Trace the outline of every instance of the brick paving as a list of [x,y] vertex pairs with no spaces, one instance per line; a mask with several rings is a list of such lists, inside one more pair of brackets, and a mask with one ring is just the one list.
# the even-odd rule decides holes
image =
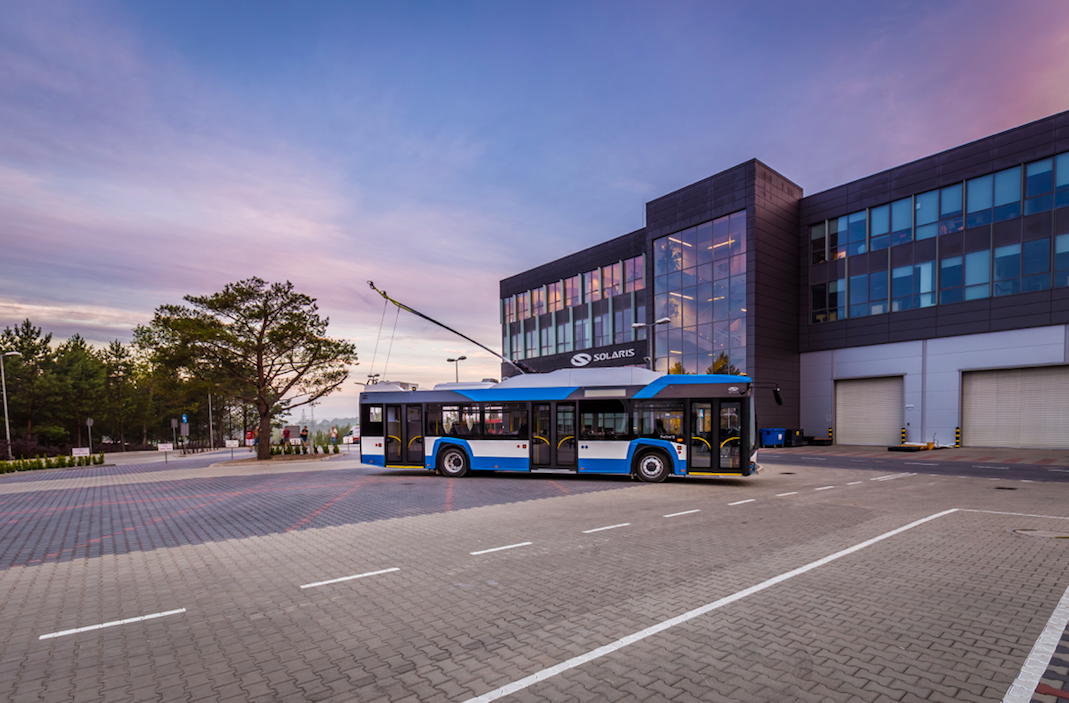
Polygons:
[[[882,480],[871,471],[780,467],[749,480],[658,484],[551,477],[449,479],[326,462],[260,474],[228,467],[183,468],[169,480],[134,481],[137,473],[86,478],[83,486],[13,493],[0,492],[5,518],[20,525],[0,538],[6,556],[13,533],[20,559],[70,551],[34,564],[12,560],[0,573],[0,701],[465,701],[694,609],[949,508],[960,509],[505,696],[503,701],[793,701],[797,700],[936,701],[1001,700],[1069,582],[1069,540],[1023,536],[1013,529],[1069,530],[1069,486],[928,475]],[[180,609],[185,613],[44,640],[44,634]],[[132,533],[124,548],[77,546],[99,534]],[[1052,660],[1042,684],[1056,687],[1064,674],[1064,645]],[[390,568],[397,571],[302,590],[300,585]],[[472,556],[470,552],[530,541],[529,546]],[[582,531],[627,522],[629,526],[586,534]]]

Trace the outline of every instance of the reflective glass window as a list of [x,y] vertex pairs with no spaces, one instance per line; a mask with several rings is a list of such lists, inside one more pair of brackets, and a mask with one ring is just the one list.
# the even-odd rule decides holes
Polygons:
[[816,264],[823,263],[826,259],[826,222],[810,226],[811,250],[811,263]]
[[587,302],[597,301],[601,299],[601,269],[596,269],[593,271],[582,274],[583,278],[584,297]]
[[553,312],[561,310],[563,305],[562,296],[562,282],[547,284],[546,288],[547,294],[547,308],[549,312]]
[[914,308],[922,308],[935,305],[937,301],[935,292],[936,278],[936,266],[934,261],[916,263],[914,267]]
[[579,305],[583,302],[581,277],[577,275],[570,278],[565,281],[565,291],[568,307]]
[[913,198],[905,198],[891,204],[891,242],[892,246],[907,242],[912,241],[913,213]]
[[939,233],[944,234],[961,231],[964,226],[964,220],[962,215],[963,199],[963,189],[961,183],[940,189],[940,210]]
[[556,326],[556,339],[557,353],[572,352],[572,333],[570,322],[566,319],[561,319]]
[[695,234],[695,253],[697,260],[697,265],[711,264],[713,258],[712,225],[711,221],[707,223],[697,226]]
[[970,228],[991,224],[991,209],[993,205],[993,185],[994,179],[993,175],[988,175],[969,180],[966,184],[967,212],[966,221],[966,227]]
[[1054,276],[1055,286],[1060,287],[1069,286],[1069,234],[1061,234],[1055,237]]
[[927,239],[936,236],[937,230],[936,224],[939,214],[939,191],[932,191],[915,196],[915,240]]
[[864,210],[850,215],[846,218],[847,222],[848,254],[851,256],[867,252],[867,214]]
[[969,300],[990,297],[990,249],[969,253],[964,256],[965,292],[964,299]]
[[884,205],[879,207],[871,209],[869,214],[870,226],[870,251],[876,251],[890,247],[890,205]]
[[867,273],[849,277],[849,317],[862,317],[869,315],[868,298],[868,277]]
[[684,271],[692,268],[697,264],[697,259],[695,249],[695,228],[690,228],[674,235],[674,238],[677,239],[680,246],[681,258],[681,266]]
[[503,322],[506,324],[514,322],[516,318],[515,313],[515,297],[510,297],[502,300],[502,312]]
[[619,295],[623,292],[622,263],[616,263],[603,268],[603,293],[605,297],[613,297]]
[[904,266],[892,269],[891,308],[892,312],[907,310],[912,309],[913,299],[913,266]]
[[940,304],[960,302],[963,298],[963,256],[943,258],[940,263]]
[[745,276],[733,276],[730,280],[730,309],[729,313],[731,317],[741,317],[746,311],[746,280]]
[[531,291],[531,312],[532,316],[536,316],[546,313],[544,288],[539,288]]
[[1048,272],[1050,269],[1050,240],[1046,238],[1042,239],[1030,241],[1023,244],[1022,255],[1022,276],[1028,276]]
[[663,275],[682,269],[682,245],[677,238],[666,236],[654,241],[655,275]]
[[530,295],[528,291],[523,293],[517,294],[516,298],[517,312],[518,319],[525,319],[530,316]]
[[1053,188],[1053,159],[1049,158],[1025,165],[1025,197],[1029,198],[1051,192]]
[[889,312],[888,297],[888,274],[886,270],[869,274],[869,294],[870,314],[874,315]]
[[639,255],[624,262],[625,288],[625,292],[630,292],[644,289],[644,280],[645,272],[643,255]]
[[730,216],[729,226],[730,254],[733,256],[746,253],[746,226],[745,211],[740,211],[735,213]]
[[714,260],[728,257],[730,254],[730,218],[726,216],[717,219],[713,223],[713,246]]
[[1016,243],[1009,245],[995,248],[994,253],[994,281],[1002,281],[1019,278],[1021,274],[1021,243]]
[[1054,208],[1069,207],[1069,151],[1055,157],[1055,199]]
[[1021,167],[1014,167],[994,174],[994,213],[993,220],[997,222],[1019,217],[1021,213]]
[[846,217],[843,217],[827,221],[828,231],[827,239],[828,241],[828,259],[832,260],[840,258],[845,258],[846,252],[845,230],[846,224]]

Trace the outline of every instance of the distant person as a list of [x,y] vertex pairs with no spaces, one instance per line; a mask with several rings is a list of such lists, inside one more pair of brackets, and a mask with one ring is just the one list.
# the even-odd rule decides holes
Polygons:
[[289,444],[290,438],[290,431],[288,427],[284,427],[282,433],[282,437],[280,441],[280,446],[285,446]]
[[257,446],[258,442],[258,439],[254,430],[250,428],[246,433],[246,445],[250,447],[250,451],[253,451],[253,448]]
[[338,431],[336,426],[331,426],[329,434],[330,441],[332,446],[336,446],[338,438]]
[[304,426],[300,433],[300,437],[302,446],[307,448],[308,446],[309,432],[307,426]]

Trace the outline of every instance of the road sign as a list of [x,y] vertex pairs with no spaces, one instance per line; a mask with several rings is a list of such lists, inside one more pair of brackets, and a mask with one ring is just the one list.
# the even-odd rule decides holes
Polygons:
[[173,451],[173,443],[159,443],[158,446],[158,451],[168,452]]
[[89,456],[89,448],[72,448],[72,456],[79,457],[85,457]]
[[180,432],[181,436],[189,436],[189,424],[185,422],[182,422]]
[[290,442],[292,446],[301,446],[303,441],[299,438],[291,438]]
[[183,413],[181,419],[182,424],[188,424],[188,421],[187,414]]
[[177,429],[179,423],[177,418],[172,418],[171,421],[171,425],[172,429]]
[[234,448],[239,447],[239,441],[235,439],[225,439],[225,448]]
[[92,427],[95,421],[91,418],[87,418],[85,423],[87,427]]
[[342,443],[345,444],[351,444],[352,442],[352,437],[348,436],[346,436],[342,438]]

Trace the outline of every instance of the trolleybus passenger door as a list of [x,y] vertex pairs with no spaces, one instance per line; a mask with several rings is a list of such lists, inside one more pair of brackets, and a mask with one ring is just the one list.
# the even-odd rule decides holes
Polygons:
[[712,456],[718,456],[720,452],[714,452],[713,448],[717,441],[714,429],[712,403],[708,402],[692,402],[690,416],[691,426],[690,430],[688,471],[707,472],[712,468]]
[[576,412],[575,405],[570,403],[564,404],[558,403],[555,409],[556,421],[555,425],[554,447],[556,454],[556,465],[562,468],[575,469],[576,465]]
[[730,470],[734,472],[741,470],[740,456],[743,442],[741,402],[737,401],[721,401],[719,405],[719,469],[724,470]]
[[546,468],[552,466],[553,456],[553,444],[551,418],[551,406],[547,403],[534,403],[532,408],[533,418],[531,440],[531,468]]
[[402,433],[402,407],[398,405],[386,405],[386,412],[385,435],[384,439],[385,447],[385,464],[401,464],[403,452]]
[[407,405],[406,410],[406,422],[404,439],[405,445],[406,463],[421,466],[425,463],[424,449],[422,406],[418,405]]

